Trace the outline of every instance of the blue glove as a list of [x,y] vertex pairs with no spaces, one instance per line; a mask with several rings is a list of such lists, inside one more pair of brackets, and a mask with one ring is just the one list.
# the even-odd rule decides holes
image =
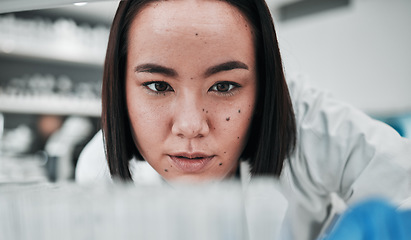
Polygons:
[[411,211],[405,211],[397,210],[396,208],[385,201],[380,199],[370,199],[355,206],[349,209],[343,214],[329,234],[323,240],[396,240],[411,240]]

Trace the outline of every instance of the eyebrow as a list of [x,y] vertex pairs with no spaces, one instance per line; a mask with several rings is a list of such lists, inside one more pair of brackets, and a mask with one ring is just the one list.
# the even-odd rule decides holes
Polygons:
[[230,61],[228,62],[227,62],[213,66],[207,69],[204,75],[207,77],[220,72],[233,70],[236,69],[244,69],[248,70],[249,69],[247,65],[245,63],[238,61]]
[[[174,77],[178,76],[177,72],[174,69],[151,63],[146,63],[148,64],[142,64],[135,67],[135,72],[139,72],[154,73],[161,74],[170,77]],[[204,74],[207,77],[221,72],[228,71],[236,69],[242,69],[249,70],[248,66],[244,63],[239,61],[230,61],[224,63],[213,66],[207,69]]]
[[149,64],[144,64],[136,66],[134,70],[135,70],[135,72],[157,73],[160,74],[170,77],[174,77],[178,75],[176,71],[174,69],[165,67],[157,64],[147,63]]

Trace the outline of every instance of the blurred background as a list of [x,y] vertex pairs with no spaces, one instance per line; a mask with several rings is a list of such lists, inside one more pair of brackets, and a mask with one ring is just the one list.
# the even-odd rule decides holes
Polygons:
[[[85,145],[100,128],[102,68],[110,25],[119,1],[93,1],[86,3],[69,0],[47,1],[5,0],[0,3],[0,183],[19,182],[74,181],[74,171],[79,154]],[[328,92],[334,96],[355,106],[368,114],[393,126],[402,136],[411,138],[411,0],[267,0],[272,12],[287,76],[297,73],[307,76],[313,86]]]

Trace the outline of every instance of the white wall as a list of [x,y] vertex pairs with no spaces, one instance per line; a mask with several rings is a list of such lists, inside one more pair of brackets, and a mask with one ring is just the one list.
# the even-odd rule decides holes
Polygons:
[[[350,6],[284,22],[275,20],[279,41],[287,74],[297,72],[309,76],[313,85],[330,92],[336,97],[348,102],[365,111],[372,114],[385,114],[405,112],[411,112],[411,0],[352,0]],[[273,14],[276,20],[275,11]]]

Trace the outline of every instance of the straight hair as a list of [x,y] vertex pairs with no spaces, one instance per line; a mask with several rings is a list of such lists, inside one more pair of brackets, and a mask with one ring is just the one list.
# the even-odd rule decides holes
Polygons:
[[[254,111],[254,117],[249,129],[250,135],[240,159],[248,161],[250,165],[252,175],[267,175],[280,177],[284,163],[294,149],[296,142],[296,124],[291,100],[284,75],[282,62],[274,26],[270,12],[264,0],[222,0],[238,8],[252,26],[254,31],[255,50],[256,50],[258,88],[256,105]],[[135,145],[132,136],[125,98],[125,70],[128,44],[127,39],[130,26],[134,18],[146,4],[160,0],[126,0],[120,2],[111,27],[104,66],[102,93],[102,128],[107,161],[112,177],[127,181],[132,179],[129,167],[129,162],[133,157],[140,160],[144,160]]]

